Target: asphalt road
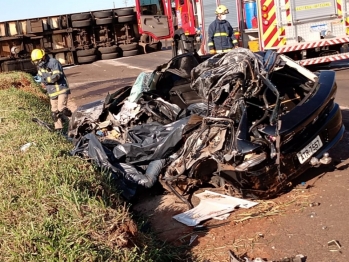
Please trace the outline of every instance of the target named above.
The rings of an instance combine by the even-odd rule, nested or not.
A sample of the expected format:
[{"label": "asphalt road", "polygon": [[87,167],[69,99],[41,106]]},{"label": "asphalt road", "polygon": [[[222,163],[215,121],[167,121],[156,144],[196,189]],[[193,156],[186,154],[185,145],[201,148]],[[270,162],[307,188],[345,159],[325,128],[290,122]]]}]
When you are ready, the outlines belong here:
[{"label": "asphalt road", "polygon": [[[348,221],[349,213],[347,206],[349,195],[349,181],[348,177],[349,155],[349,61],[335,64],[335,67],[327,67],[319,69],[336,70],[336,79],[338,87],[336,100],[342,108],[343,120],[347,130],[343,139],[330,153],[335,163],[328,168],[313,169],[302,176],[299,180],[311,185],[310,193],[314,195],[312,201],[321,203],[319,207],[308,207],[296,212],[291,212],[286,216],[281,216],[263,222],[263,228],[258,228],[258,232],[264,232],[263,254],[268,254],[268,258],[275,259],[282,257],[295,255],[300,253],[308,256],[308,262],[330,262],[349,261],[349,225]],[[118,88],[127,85],[132,85],[138,74],[143,71],[153,71],[157,65],[167,62],[171,56],[171,51],[162,51],[154,53],[132,57],[113,60],[98,61],[92,64],[77,66],[65,69],[72,91],[71,108],[99,99],[103,99],[108,92],[112,92]],[[341,252],[330,252],[326,243],[331,240],[337,240],[342,245]],[[158,214],[152,208],[151,212],[155,218]],[[246,223],[245,230],[253,224]],[[211,261],[225,261],[222,256],[222,260],[208,260]],[[227,235],[226,239],[233,237]],[[224,229],[219,235],[224,234]],[[255,252],[256,256],[260,255]]]}]

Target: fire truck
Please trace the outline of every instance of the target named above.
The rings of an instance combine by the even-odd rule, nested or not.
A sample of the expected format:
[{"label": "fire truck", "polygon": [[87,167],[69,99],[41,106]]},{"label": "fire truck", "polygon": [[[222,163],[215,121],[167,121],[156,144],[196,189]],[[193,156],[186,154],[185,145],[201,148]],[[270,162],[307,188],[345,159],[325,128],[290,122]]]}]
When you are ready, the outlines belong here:
[{"label": "fire truck", "polygon": [[[215,18],[215,9],[220,4],[226,5],[229,11],[228,20],[235,30],[240,46],[256,51],[273,50],[286,55],[295,60],[300,64],[306,66],[324,63],[328,63],[349,58],[349,0],[218,0],[170,0],[136,0],[137,17],[140,33],[149,35],[154,39],[173,38],[173,55],[194,51],[204,55],[208,52],[207,39],[207,33],[209,25]],[[156,4],[163,12],[153,16],[142,13],[146,1],[152,5]]]}]

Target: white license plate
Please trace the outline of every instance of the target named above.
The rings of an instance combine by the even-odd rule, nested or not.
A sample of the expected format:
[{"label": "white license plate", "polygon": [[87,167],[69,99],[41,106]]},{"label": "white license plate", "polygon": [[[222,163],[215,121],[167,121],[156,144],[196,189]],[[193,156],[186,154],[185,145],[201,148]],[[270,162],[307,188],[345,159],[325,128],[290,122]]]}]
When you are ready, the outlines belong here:
[{"label": "white license plate", "polygon": [[300,163],[302,164],[306,161],[323,146],[323,144],[319,136],[318,136],[305,147],[299,152],[298,151],[297,156],[298,158]]}]

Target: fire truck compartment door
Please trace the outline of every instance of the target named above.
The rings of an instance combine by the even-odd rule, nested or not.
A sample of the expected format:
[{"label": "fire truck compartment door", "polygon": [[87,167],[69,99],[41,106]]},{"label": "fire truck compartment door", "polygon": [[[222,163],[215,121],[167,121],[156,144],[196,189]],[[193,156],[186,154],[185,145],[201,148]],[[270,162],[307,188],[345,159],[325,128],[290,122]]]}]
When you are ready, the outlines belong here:
[{"label": "fire truck compartment door", "polygon": [[308,1],[300,0],[291,0],[291,10],[293,18],[293,22],[295,23],[311,19],[322,18],[338,17],[337,4],[337,0],[306,0]]},{"label": "fire truck compartment door", "polygon": [[170,37],[170,32],[168,20],[168,16],[164,15],[142,15],[140,16],[141,22],[141,26],[144,32],[148,34],[154,38],[161,38]]}]

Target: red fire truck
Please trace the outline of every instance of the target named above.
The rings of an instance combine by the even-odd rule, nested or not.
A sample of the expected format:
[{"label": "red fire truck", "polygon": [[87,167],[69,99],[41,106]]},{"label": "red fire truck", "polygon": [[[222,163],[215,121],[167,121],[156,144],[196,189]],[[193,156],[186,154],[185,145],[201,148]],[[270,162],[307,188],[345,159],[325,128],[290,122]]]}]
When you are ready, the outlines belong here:
[{"label": "red fire truck", "polygon": [[[271,49],[287,55],[304,66],[332,62],[349,58],[349,0],[218,0],[170,0],[136,0],[137,17],[141,34],[148,35],[155,40],[170,38],[174,38],[174,55],[189,51],[195,51],[204,55],[207,51],[207,32],[209,24],[215,19],[215,10],[218,4],[225,4],[229,10],[228,20],[235,29],[238,37],[240,46],[249,48],[253,51],[261,51]],[[153,13],[147,12],[151,5]]]}]

